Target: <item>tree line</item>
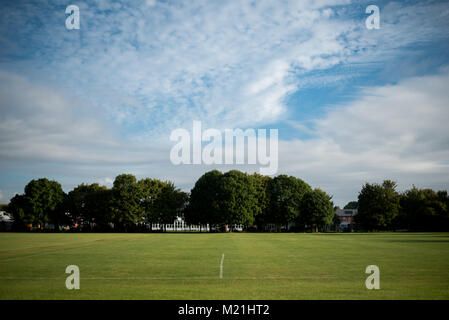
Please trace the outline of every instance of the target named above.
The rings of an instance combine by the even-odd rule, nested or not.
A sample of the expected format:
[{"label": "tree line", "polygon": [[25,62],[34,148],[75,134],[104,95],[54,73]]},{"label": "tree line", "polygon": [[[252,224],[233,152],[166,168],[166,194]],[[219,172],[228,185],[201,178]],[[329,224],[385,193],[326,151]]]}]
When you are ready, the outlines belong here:
[{"label": "tree line", "polygon": [[366,183],[362,188],[359,194],[357,202],[350,202],[351,208],[358,208],[358,213],[355,218],[360,229],[370,231],[395,230],[428,231],[449,231],[449,197],[447,191],[435,191],[431,189],[419,189],[414,186],[410,189],[400,193],[396,191],[397,183],[390,180],[386,180],[381,184],[374,184]]},{"label": "tree line", "polygon": [[[281,175],[272,178],[255,173],[250,174],[234,170],[223,173],[214,169],[202,175],[196,182],[190,193],[182,192],[172,182],[149,178],[138,180],[132,174],[122,174],[116,177],[111,189],[96,183],[79,185],[66,194],[59,183],[45,178],[30,181],[26,186],[23,194],[14,195],[5,210],[12,216],[15,230],[26,230],[29,225],[39,225],[54,224],[56,231],[61,226],[72,226],[79,230],[132,232],[151,230],[151,224],[156,223],[163,225],[173,223],[177,217],[182,217],[187,224],[221,226],[227,231],[232,231],[232,226],[238,224],[246,225],[249,230],[263,231],[269,224],[271,229],[297,231],[307,230],[316,232],[329,230],[339,224],[331,196],[320,189],[314,189],[304,181],[293,176]],[[413,188],[401,193],[396,191],[397,183],[386,179],[382,184],[365,183],[358,196],[358,200],[346,204],[345,209],[357,209],[358,213],[355,217],[356,229],[368,231],[399,230],[432,231],[449,230],[449,198],[447,192]]]},{"label": "tree line", "polygon": [[85,230],[106,231],[113,229],[117,231],[136,231],[143,230],[145,225],[152,222],[167,223],[172,223],[175,217],[181,213],[188,198],[188,194],[176,188],[172,182],[148,178],[137,181],[136,177],[130,174],[121,174],[115,178],[111,190],[96,183],[79,185],[66,194],[59,183],[45,178],[30,181],[26,186],[23,194],[13,196],[6,210],[12,215],[15,230],[24,230],[28,224],[37,225],[53,224],[57,230],[62,225],[76,226]]},{"label": "tree line", "polygon": [[53,224],[57,230],[62,225],[76,226],[85,230],[106,231],[146,231],[152,223],[170,224],[178,217],[183,217],[188,224],[224,226],[225,231],[232,231],[232,225],[240,224],[261,230],[268,224],[274,224],[278,232],[289,225],[294,225],[298,229],[312,228],[316,231],[324,229],[333,223],[334,211],[331,197],[320,189],[313,189],[302,180],[292,176],[282,175],[273,178],[256,174],[250,174],[234,170],[224,173],[213,169],[200,177],[189,194],[176,188],[172,182],[148,178],[137,180],[132,174],[122,174],[116,177],[111,188],[95,184],[81,184],[66,194],[59,183],[45,178],[30,181],[26,186],[23,194],[15,195],[11,200],[7,208],[13,219],[15,230],[25,230],[30,224],[37,225]]},{"label": "tree line", "polygon": [[287,228],[289,224],[294,224],[296,229],[312,228],[316,230],[321,230],[332,224],[334,213],[333,205],[330,196],[320,189],[312,189],[306,182],[293,176],[279,175],[273,178],[255,173],[251,175],[235,170],[224,173],[214,170],[206,173],[198,179],[190,193],[189,202],[184,211],[184,217],[188,223],[202,224],[206,223],[213,224],[224,224],[229,227],[235,224],[243,224],[249,226],[257,226],[257,230],[263,230],[267,224],[274,224],[279,232],[283,227]]}]

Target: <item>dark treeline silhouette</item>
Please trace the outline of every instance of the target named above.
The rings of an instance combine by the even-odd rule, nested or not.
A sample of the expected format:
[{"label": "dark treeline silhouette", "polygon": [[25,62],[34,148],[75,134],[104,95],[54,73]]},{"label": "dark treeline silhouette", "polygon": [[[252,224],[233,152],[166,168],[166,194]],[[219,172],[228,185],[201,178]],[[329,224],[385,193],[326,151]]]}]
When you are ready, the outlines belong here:
[{"label": "dark treeline silhouette", "polygon": [[145,226],[153,222],[163,223],[172,222],[177,216],[181,214],[188,199],[188,194],[177,189],[173,183],[148,178],[137,181],[134,175],[128,174],[122,174],[116,177],[112,189],[96,184],[81,184],[67,194],[63,192],[61,185],[55,181],[51,181],[45,178],[30,181],[25,188],[24,194],[13,196],[7,208],[8,213],[13,217],[13,230],[25,230],[36,226],[40,229],[49,224],[53,225],[53,229],[58,230],[63,226],[85,231],[145,231]]},{"label": "dark treeline silhouette", "polygon": [[[34,229],[71,230],[103,232],[111,231],[126,232],[144,232],[152,230],[151,224],[159,224],[165,232],[165,226],[180,218],[190,225],[205,225],[214,226],[214,230],[232,231],[234,225],[245,225],[247,230],[260,231],[324,231],[335,230],[338,223],[338,218],[330,196],[320,189],[312,189],[305,181],[292,176],[280,175],[273,178],[256,174],[250,174],[234,170],[224,173],[214,170],[206,173],[198,179],[189,194],[177,189],[172,182],[148,178],[138,180],[132,174],[121,174],[115,178],[112,189],[98,184],[81,184],[66,194],[59,183],[45,178],[30,181],[26,186],[23,194],[14,196],[6,208],[13,221],[13,230],[22,231]],[[447,192],[413,188],[403,193],[396,192],[396,183],[388,180],[381,184],[365,184],[359,194],[358,201],[351,202],[344,208],[359,209],[356,218],[358,230],[374,231],[403,229],[421,231],[449,230],[449,198]]]},{"label": "dark treeline silhouette", "polygon": [[316,230],[324,230],[332,224],[334,213],[331,197],[319,189],[312,190],[310,186],[302,180],[292,176],[280,175],[273,178],[255,173],[251,175],[235,170],[224,173],[214,170],[200,177],[191,191],[189,201],[184,212],[185,219],[189,223],[202,224],[206,223],[215,225],[224,224],[227,231],[233,224],[242,224],[262,232],[268,224],[276,226],[275,230],[291,229],[302,230],[309,228]]},{"label": "dark treeline silhouette", "polygon": [[333,223],[334,211],[330,196],[320,189],[313,190],[307,183],[293,176],[280,175],[273,178],[256,174],[249,174],[234,170],[224,173],[214,170],[200,177],[191,191],[190,195],[176,188],[172,182],[148,178],[137,181],[132,174],[122,174],[116,177],[111,189],[97,184],[81,184],[66,194],[59,183],[45,178],[29,181],[23,194],[14,196],[7,207],[7,211],[14,221],[13,229],[17,231],[52,227],[53,230],[70,229],[89,231],[118,231],[122,232],[151,231],[151,224],[160,224],[163,230],[166,224],[170,224],[179,217],[183,218],[187,224],[214,226],[216,230],[232,231],[232,225],[243,225],[251,230],[263,230],[269,224],[277,230],[310,228],[316,231],[328,228]]},{"label": "dark treeline silhouette", "polygon": [[366,183],[360,192],[358,198],[358,213],[355,217],[360,229],[369,231],[396,230],[403,229],[413,231],[449,231],[449,197],[447,191],[435,191],[431,189],[419,189],[415,187],[402,193],[396,191],[397,183],[386,179],[382,184],[372,184]]}]

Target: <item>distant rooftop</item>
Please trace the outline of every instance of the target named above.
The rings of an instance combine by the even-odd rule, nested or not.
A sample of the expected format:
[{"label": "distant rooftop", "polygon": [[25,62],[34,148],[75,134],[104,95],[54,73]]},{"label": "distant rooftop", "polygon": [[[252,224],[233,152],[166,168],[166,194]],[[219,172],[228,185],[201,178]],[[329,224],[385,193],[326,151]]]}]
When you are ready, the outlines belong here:
[{"label": "distant rooftop", "polygon": [[7,216],[5,211],[4,211],[0,211],[0,222],[9,222],[13,221],[11,219],[8,215]]}]

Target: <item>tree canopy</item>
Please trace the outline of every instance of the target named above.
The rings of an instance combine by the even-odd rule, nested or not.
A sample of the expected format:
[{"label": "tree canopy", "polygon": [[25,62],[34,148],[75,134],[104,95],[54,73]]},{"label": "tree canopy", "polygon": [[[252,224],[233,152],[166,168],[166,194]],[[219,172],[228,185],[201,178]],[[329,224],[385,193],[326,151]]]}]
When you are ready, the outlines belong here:
[{"label": "tree canopy", "polygon": [[[232,225],[241,224],[251,229],[260,231],[286,228],[295,229],[328,230],[328,225],[339,225],[339,218],[335,214],[331,196],[320,189],[312,189],[306,182],[294,176],[280,175],[274,177],[264,176],[256,173],[250,174],[234,170],[223,173],[216,169],[203,174],[196,182],[189,194],[178,189],[173,182],[150,178],[137,179],[133,174],[121,174],[116,177],[111,188],[97,184],[80,184],[66,195],[59,183],[45,178],[31,180],[24,188],[24,193],[15,195],[5,209],[12,216],[15,230],[25,230],[28,225],[39,226],[54,225],[57,230],[60,225],[77,226],[76,230],[91,231],[147,231],[152,223],[158,223],[163,226],[173,223],[176,218],[184,217],[186,224],[227,226],[227,230],[232,230]],[[423,231],[449,230],[449,197],[447,191],[413,188],[400,193],[396,191],[397,183],[386,179],[382,184],[364,184],[358,196],[358,201],[352,201],[345,205],[345,209],[359,209],[355,219],[358,229],[367,230],[386,230],[401,229]]]},{"label": "tree canopy", "polygon": [[258,204],[257,190],[254,181],[249,174],[235,170],[227,172],[220,177],[219,193],[220,197],[219,204],[219,211],[222,220],[226,222],[230,227],[234,224],[241,224],[252,225],[256,216],[260,211]]},{"label": "tree canopy", "polygon": [[292,176],[280,175],[272,179],[269,185],[269,192],[271,197],[269,217],[272,222],[279,225],[297,221],[301,213],[301,202],[304,195],[312,190],[310,186],[302,180]]},{"label": "tree canopy", "polygon": [[358,207],[357,222],[360,223],[363,228],[367,230],[387,230],[391,226],[398,215],[399,211],[399,205],[400,197],[396,190],[397,183],[390,180],[386,180],[381,184],[372,184],[366,183],[360,192],[358,198]]},{"label": "tree canopy", "polygon": [[400,200],[400,212],[397,223],[400,227],[404,227],[411,230],[422,231],[443,230],[447,230],[449,223],[449,216],[448,212],[449,198],[446,191],[442,191],[436,192],[431,189],[419,189],[413,186],[413,188],[403,193]]},{"label": "tree canopy", "polygon": [[217,170],[212,170],[202,175],[196,182],[190,193],[189,202],[185,211],[185,218],[188,223],[199,224],[207,223],[216,224],[220,223],[219,211],[220,193],[220,186],[222,173]]},{"label": "tree canopy", "polygon": [[345,205],[343,209],[358,209],[358,202],[356,201],[351,201],[349,202]]},{"label": "tree canopy", "polygon": [[319,229],[323,229],[323,227],[332,225],[334,221],[334,216],[335,214],[333,204],[330,196],[320,189],[316,189],[308,192],[303,196],[301,203],[301,211],[302,215],[298,218],[301,224],[311,226],[314,231],[318,231]]}]

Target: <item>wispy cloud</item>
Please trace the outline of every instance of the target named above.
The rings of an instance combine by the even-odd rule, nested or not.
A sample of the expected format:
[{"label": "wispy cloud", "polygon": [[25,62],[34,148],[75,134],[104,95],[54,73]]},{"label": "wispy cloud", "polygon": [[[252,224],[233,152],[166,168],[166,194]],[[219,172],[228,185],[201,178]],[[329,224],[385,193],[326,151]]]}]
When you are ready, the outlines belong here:
[{"label": "wispy cloud", "polygon": [[449,180],[449,129],[447,125],[449,121],[449,73],[445,71],[438,75],[407,79],[395,85],[365,88],[360,98],[346,105],[333,107],[324,117],[315,120],[314,133],[315,139],[286,141],[280,143],[280,166],[283,171],[303,177],[315,184],[324,188],[334,195],[338,203],[350,200],[347,195],[353,194],[354,200],[361,185],[367,181],[380,181],[384,179],[397,179],[402,189],[410,187],[414,184],[424,187],[445,189]]},{"label": "wispy cloud", "polygon": [[[78,34],[64,29],[63,18],[54,7],[27,4],[25,14],[21,6],[8,10],[9,14],[4,16],[5,24],[15,19],[23,23],[13,22],[18,38],[27,32],[30,42],[29,59],[48,72],[53,79],[65,79],[64,84],[77,94],[86,96],[96,104],[106,106],[111,119],[123,125],[139,124],[154,133],[163,128],[182,125],[197,117],[213,125],[251,125],[276,121],[285,111],[284,97],[298,89],[298,76],[313,70],[331,67],[347,59],[352,54],[350,46],[356,46],[344,39],[346,35],[356,31],[352,22],[336,17],[330,6],[339,6],[349,1],[324,1],[238,1],[234,1],[144,2],[135,6],[99,1],[80,4],[82,26]],[[17,10],[23,14],[19,20]],[[31,29],[40,30],[33,33]]]},{"label": "wispy cloud", "polygon": [[[24,172],[31,176],[52,174],[64,178],[67,186],[91,178],[106,184],[106,178],[124,172],[170,178],[186,186],[210,167],[181,168],[172,166],[169,160],[169,132],[176,127],[190,128],[192,120],[201,120],[206,127],[257,127],[287,122],[314,139],[285,141],[280,144],[280,171],[294,173],[326,186],[342,199],[354,193],[359,180],[397,174],[406,181],[418,177],[416,182],[442,185],[441,177],[446,177],[448,156],[445,151],[448,134],[439,121],[446,118],[444,103],[448,101],[440,82],[447,81],[446,73],[427,77],[420,77],[393,85],[380,84],[362,90],[353,84],[354,102],[336,106],[328,113],[311,115],[313,126],[307,126],[299,119],[292,117],[292,111],[301,108],[301,101],[289,105],[288,98],[302,90],[330,86],[361,77],[370,77],[365,68],[380,69],[387,65],[383,81],[390,84],[397,80],[393,75],[399,67],[392,61],[407,54],[413,48],[426,52],[431,50],[427,45],[441,45],[448,40],[449,6],[446,2],[388,2],[381,6],[381,30],[367,30],[364,23],[366,2],[353,3],[347,0],[286,1],[171,1],[147,0],[128,2],[77,1],[81,15],[81,30],[65,30],[65,1],[30,2],[22,1],[2,3],[0,13],[0,161],[3,173]],[[349,191],[339,191],[340,181],[350,181],[356,186]],[[401,66],[406,73],[419,68],[421,60]],[[10,197],[15,187],[2,188]]]}]

